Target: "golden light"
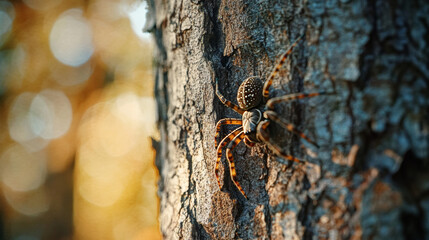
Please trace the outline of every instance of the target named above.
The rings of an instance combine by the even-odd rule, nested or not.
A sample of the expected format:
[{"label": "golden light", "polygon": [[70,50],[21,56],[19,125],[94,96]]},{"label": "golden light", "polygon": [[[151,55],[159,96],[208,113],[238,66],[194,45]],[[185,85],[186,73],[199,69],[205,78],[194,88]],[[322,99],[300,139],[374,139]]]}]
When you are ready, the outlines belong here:
[{"label": "golden light", "polygon": [[[76,230],[82,239],[86,238],[89,230],[96,226],[105,225],[107,230],[113,230],[112,234],[120,236],[124,233],[129,236],[138,234],[140,229],[145,227],[152,228],[157,225],[156,221],[143,221],[149,216],[156,216],[157,202],[155,194],[155,183],[156,173],[152,170],[154,153],[147,138],[148,134],[153,132],[155,121],[153,114],[155,107],[154,99],[139,96],[132,92],[124,92],[114,96],[107,94],[96,104],[87,110],[82,119],[78,135],[79,143],[76,170],[76,191],[79,195],[75,200],[76,209],[75,214],[77,220],[88,214],[92,214],[92,210],[85,211],[84,209],[102,209],[106,213],[123,209],[118,212],[121,216],[104,223],[106,217],[101,211],[99,217],[92,216],[90,220],[76,222]],[[106,230],[101,230],[97,233],[91,233],[101,239]],[[143,189],[141,197],[135,195],[135,189]],[[147,205],[146,201],[140,202],[149,197],[154,204]],[[124,224],[129,222],[133,222],[134,227]],[[150,186],[149,191],[145,191],[146,184]],[[134,214],[138,208],[141,215]],[[127,215],[133,211],[132,217]]]},{"label": "golden light", "polygon": [[0,130],[0,200],[0,216],[6,227],[1,239],[161,239],[158,223],[157,173],[154,163],[154,154],[150,137],[156,137],[156,106],[152,96],[153,85],[151,65],[153,44],[147,34],[139,33],[144,23],[146,5],[140,1],[104,0],[80,0],[72,1],[50,0],[30,0],[16,1],[0,0]]}]

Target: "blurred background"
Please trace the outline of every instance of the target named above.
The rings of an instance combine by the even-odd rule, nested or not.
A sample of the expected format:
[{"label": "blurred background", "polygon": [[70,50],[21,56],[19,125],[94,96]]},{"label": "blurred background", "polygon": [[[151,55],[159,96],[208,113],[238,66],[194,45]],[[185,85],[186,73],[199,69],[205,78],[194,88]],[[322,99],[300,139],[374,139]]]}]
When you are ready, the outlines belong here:
[{"label": "blurred background", "polygon": [[24,240],[43,239],[161,239],[158,223],[158,200],[156,194],[157,171],[154,165],[154,152],[151,146],[150,137],[158,138],[155,128],[155,105],[152,94],[153,86],[151,65],[153,44],[150,35],[142,32],[147,10],[144,0],[28,0],[12,1],[0,0],[0,238]]}]

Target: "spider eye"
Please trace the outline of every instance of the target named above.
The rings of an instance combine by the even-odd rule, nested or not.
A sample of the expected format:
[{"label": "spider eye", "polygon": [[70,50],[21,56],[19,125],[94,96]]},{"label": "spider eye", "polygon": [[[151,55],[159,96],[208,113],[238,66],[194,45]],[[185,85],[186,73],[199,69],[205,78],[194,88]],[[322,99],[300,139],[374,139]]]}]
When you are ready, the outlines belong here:
[{"label": "spider eye", "polygon": [[249,77],[241,84],[238,90],[237,97],[237,101],[239,105],[240,108],[246,110],[256,107],[259,105],[262,99],[262,87],[263,89],[262,81],[257,77]]}]

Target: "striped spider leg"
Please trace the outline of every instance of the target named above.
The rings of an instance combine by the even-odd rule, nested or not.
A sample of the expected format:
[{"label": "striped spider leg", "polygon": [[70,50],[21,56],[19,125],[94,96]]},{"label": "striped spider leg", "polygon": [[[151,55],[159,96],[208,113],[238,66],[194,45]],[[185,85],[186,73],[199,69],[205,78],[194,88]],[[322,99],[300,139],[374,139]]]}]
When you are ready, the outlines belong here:
[{"label": "striped spider leg", "polygon": [[233,118],[225,118],[220,120],[219,120],[216,125],[215,143],[215,148],[219,147],[218,146],[218,140],[220,135],[221,129],[222,126],[227,125],[242,125],[242,120]]},{"label": "striped spider leg", "polygon": [[[243,133],[242,131],[243,127],[239,127],[230,133],[224,138],[221,141],[217,147],[217,157],[215,171],[216,178],[218,183],[219,189],[221,189],[221,185],[219,177],[219,168],[222,155],[222,151],[225,146],[232,141],[234,141],[236,136],[237,136]],[[235,165],[233,161],[233,158],[230,158],[226,157],[229,162],[231,178],[234,180],[235,178],[235,174],[233,178],[233,174],[231,168],[232,165],[234,167],[234,174],[236,173],[235,170]],[[239,185],[237,181],[237,184]],[[232,164],[231,163],[232,160]]]},{"label": "striped spider leg", "polygon": [[300,162],[302,161],[295,157],[288,154],[279,146],[271,142],[271,140],[268,132],[267,129],[271,121],[267,120],[263,120],[258,126],[257,131],[258,140],[259,139],[266,143],[269,148],[278,156],[285,158],[285,159],[299,163],[302,163]]},{"label": "striped spider leg", "polygon": [[[287,154],[281,147],[272,142],[268,130],[268,125],[274,122],[289,131],[317,147],[318,145],[292,124],[280,118],[278,114],[274,111],[274,106],[279,103],[299,99],[313,97],[325,94],[325,92],[305,93],[299,93],[291,94],[279,97],[269,98],[269,90],[273,80],[292,51],[302,37],[302,36],[295,41],[281,58],[266,82],[263,84],[261,79],[257,77],[249,77],[241,84],[237,92],[237,105],[228,100],[220,93],[216,79],[216,94],[221,102],[225,105],[241,115],[241,119],[227,118],[219,120],[216,125],[215,146],[217,150],[217,157],[215,171],[216,178],[220,189],[219,170],[220,161],[222,156],[222,151],[226,146],[226,155],[229,165],[231,178],[235,185],[244,197],[247,199],[246,195],[236,178],[236,171],[232,151],[242,140],[247,146],[251,147],[258,143],[265,143],[276,155],[295,162],[301,162],[299,159]],[[221,127],[225,125],[242,125],[230,133],[218,143]]]},{"label": "striped spider leg", "polygon": [[[235,185],[244,197],[247,199],[247,197],[239,183],[236,178],[236,171],[234,159],[231,151],[242,141],[245,136],[243,130],[243,125],[234,130],[221,140],[218,145],[218,140],[220,133],[221,127],[225,125],[241,125],[243,124],[242,120],[238,119],[230,118],[226,118],[218,121],[216,125],[215,146],[217,149],[217,157],[215,169],[215,173],[219,188],[221,190],[221,185],[219,177],[219,170],[220,162],[222,155],[222,151],[224,147],[228,144],[226,152],[226,157],[228,161],[229,165],[230,173],[231,178]],[[218,97],[224,105],[231,108],[235,111],[240,114],[244,114],[246,112],[230,101],[225,98],[220,92],[218,88],[218,84],[216,80],[216,93]]]},{"label": "striped spider leg", "polygon": [[283,55],[280,59],[279,63],[276,66],[273,71],[270,75],[268,79],[265,81],[262,94],[264,98],[264,100],[267,100],[269,96],[269,90],[272,84],[272,82],[275,77],[278,73],[280,69],[283,65],[288,57],[292,52],[295,46],[297,45],[304,35],[301,35],[289,48]]}]

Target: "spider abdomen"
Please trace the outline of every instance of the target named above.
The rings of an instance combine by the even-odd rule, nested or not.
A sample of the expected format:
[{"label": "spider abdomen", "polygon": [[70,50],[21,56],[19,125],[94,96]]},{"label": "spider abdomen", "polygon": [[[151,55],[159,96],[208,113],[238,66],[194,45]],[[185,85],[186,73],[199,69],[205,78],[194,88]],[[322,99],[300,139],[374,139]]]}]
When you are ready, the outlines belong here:
[{"label": "spider abdomen", "polygon": [[249,77],[241,84],[238,90],[237,97],[237,101],[241,109],[246,110],[257,107],[260,103],[262,99],[262,91],[263,85],[261,80],[257,77]]}]

